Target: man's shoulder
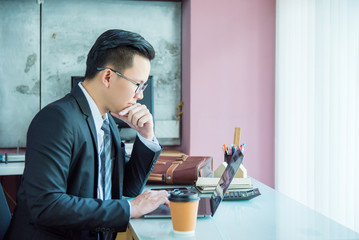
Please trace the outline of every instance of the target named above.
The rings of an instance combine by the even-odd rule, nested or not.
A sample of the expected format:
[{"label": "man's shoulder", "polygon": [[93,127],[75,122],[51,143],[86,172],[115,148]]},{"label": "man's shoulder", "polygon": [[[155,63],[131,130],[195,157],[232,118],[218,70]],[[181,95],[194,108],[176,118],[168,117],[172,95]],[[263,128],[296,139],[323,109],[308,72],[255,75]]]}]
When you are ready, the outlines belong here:
[{"label": "man's shoulder", "polygon": [[78,109],[78,105],[75,99],[71,94],[68,94],[62,98],[55,101],[49,104],[42,109],[42,111],[50,111],[54,109],[62,110],[67,111]]},{"label": "man's shoulder", "polygon": [[41,109],[35,117],[35,119],[38,118],[42,119],[45,118],[54,118],[58,120],[63,119],[73,119],[78,114],[76,113],[80,114],[81,112],[77,103],[75,99],[71,94],[68,94],[62,98],[51,103]]}]

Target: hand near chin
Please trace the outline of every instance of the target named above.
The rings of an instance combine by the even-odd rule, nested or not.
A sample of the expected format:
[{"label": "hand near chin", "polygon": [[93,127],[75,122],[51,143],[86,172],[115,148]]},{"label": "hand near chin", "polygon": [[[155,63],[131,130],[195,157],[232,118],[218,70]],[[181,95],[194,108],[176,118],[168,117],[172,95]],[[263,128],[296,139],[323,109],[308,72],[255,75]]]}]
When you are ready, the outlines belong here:
[{"label": "hand near chin", "polygon": [[124,109],[120,112],[119,113],[115,113],[111,112],[111,115],[120,119],[125,122],[132,128],[136,130],[142,136],[147,139],[152,140],[153,140],[154,135],[153,124],[153,119],[152,115],[149,111],[146,106],[139,103],[137,103],[133,105]]}]

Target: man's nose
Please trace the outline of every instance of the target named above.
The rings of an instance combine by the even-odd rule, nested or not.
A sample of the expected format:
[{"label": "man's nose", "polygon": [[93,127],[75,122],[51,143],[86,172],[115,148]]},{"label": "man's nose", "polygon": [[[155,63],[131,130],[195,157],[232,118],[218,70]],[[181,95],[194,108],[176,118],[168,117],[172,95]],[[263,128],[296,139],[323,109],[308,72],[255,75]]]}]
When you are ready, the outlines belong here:
[{"label": "man's nose", "polygon": [[135,94],[135,98],[139,100],[143,99],[144,95],[143,96],[143,91],[139,90],[141,91],[139,91],[136,93]]}]

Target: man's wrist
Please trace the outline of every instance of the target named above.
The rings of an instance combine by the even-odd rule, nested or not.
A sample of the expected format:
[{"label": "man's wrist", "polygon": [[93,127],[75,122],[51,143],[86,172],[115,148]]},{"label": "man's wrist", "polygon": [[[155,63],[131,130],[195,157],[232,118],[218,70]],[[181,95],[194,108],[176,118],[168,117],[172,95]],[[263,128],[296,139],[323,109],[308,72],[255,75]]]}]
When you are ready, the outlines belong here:
[{"label": "man's wrist", "polygon": [[153,138],[154,139],[150,140],[145,138],[138,133],[139,134],[137,134],[141,142],[147,146],[148,148],[154,152],[156,152],[162,149],[161,148],[161,147],[156,137],[154,135]]},{"label": "man's wrist", "polygon": [[140,132],[139,135],[146,139],[150,141],[153,141],[154,137],[154,133],[150,134],[152,133],[148,134],[144,134],[143,136]]}]

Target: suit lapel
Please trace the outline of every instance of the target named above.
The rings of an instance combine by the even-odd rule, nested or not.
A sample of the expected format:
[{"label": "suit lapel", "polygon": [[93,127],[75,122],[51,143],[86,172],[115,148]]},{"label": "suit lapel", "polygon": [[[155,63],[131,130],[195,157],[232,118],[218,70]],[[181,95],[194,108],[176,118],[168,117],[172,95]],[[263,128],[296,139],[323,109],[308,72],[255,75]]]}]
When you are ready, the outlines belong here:
[{"label": "suit lapel", "polygon": [[92,138],[93,141],[95,146],[96,152],[98,152],[97,145],[98,145],[97,140],[97,135],[93,117],[89,105],[85,96],[82,91],[78,85],[77,85],[73,88],[72,93],[72,94],[75,98],[82,112],[86,117],[86,120],[90,130]]},{"label": "suit lapel", "polygon": [[94,156],[94,177],[95,177],[93,193],[94,193],[94,198],[98,197],[97,196],[98,170],[98,158],[97,154],[98,150],[97,148],[98,144],[97,139],[97,134],[96,129],[90,107],[84,94],[81,89],[77,84],[72,90],[71,94],[73,95],[77,102],[82,113],[83,113],[88,125],[89,130],[90,129],[93,145],[95,155]]}]

